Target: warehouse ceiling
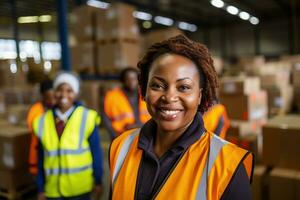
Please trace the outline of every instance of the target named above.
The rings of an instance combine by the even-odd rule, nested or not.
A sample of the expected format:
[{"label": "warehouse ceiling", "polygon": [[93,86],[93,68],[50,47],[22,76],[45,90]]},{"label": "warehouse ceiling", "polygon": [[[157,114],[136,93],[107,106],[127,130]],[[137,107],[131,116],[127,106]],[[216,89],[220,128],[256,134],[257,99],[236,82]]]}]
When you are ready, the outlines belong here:
[{"label": "warehouse ceiling", "polygon": [[[238,16],[229,14],[225,9],[219,8],[212,6],[210,0],[123,0],[123,2],[136,6],[138,10],[150,13],[153,15],[158,15],[168,17],[178,21],[184,21],[198,25],[205,26],[215,26],[226,25],[236,23],[249,23],[249,21],[241,20]],[[226,5],[232,5],[249,14],[258,18],[260,22],[283,18],[288,19],[300,12],[300,0],[228,0],[224,1]],[[0,23],[10,23],[12,14],[12,2],[15,2],[17,15],[22,16],[43,15],[47,14],[54,15],[56,14],[56,0],[0,0]],[[69,11],[82,4],[86,4],[86,0],[68,0]],[[110,3],[117,1],[115,0],[104,0]]]}]

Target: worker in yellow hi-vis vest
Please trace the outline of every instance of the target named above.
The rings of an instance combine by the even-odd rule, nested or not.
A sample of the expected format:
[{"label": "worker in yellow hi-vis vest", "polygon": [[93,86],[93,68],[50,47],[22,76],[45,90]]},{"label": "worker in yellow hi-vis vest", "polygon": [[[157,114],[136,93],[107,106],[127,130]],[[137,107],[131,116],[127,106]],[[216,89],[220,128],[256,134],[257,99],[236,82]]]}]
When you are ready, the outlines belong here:
[{"label": "worker in yellow hi-vis vest", "polygon": [[100,140],[98,130],[98,126],[100,122],[100,118],[96,111],[87,108],[81,105],[77,100],[79,92],[80,84],[78,77],[72,73],[62,72],[55,79],[53,84],[56,101],[56,105],[34,121],[33,129],[38,138],[38,172],[37,176],[38,190],[38,200],[53,199],[89,200],[92,190],[99,199],[102,189],[102,173],[103,169],[102,154],[100,147]]}]

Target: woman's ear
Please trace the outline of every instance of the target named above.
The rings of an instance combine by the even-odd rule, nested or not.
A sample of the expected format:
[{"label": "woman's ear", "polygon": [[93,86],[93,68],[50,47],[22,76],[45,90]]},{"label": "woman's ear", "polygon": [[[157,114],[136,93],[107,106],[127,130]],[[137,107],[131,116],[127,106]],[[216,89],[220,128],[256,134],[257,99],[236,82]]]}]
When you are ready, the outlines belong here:
[{"label": "woman's ear", "polygon": [[204,89],[200,88],[199,93],[199,100],[198,105],[202,104],[201,103],[202,95],[202,90]]}]

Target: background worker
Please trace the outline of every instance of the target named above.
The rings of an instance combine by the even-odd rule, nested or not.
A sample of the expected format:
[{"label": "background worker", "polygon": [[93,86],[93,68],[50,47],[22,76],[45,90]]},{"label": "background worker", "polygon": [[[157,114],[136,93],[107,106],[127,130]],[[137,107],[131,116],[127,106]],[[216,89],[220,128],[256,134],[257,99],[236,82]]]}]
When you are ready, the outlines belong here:
[{"label": "background worker", "polygon": [[211,106],[216,98],[216,89],[218,85],[217,75],[208,49],[203,45],[190,40],[183,35],[179,35],[151,46],[138,64],[140,71],[139,83],[142,95],[146,101],[148,110],[152,118],[140,129],[130,130],[122,134],[113,141],[110,147],[111,193],[112,200],[138,199],[136,200],[153,199],[159,200],[172,199],[179,200],[183,199],[232,200],[251,200],[251,190],[250,181],[252,176],[253,162],[253,155],[249,152],[238,147],[224,140],[205,129],[201,115]]},{"label": "background worker", "polygon": [[36,175],[37,173],[37,148],[38,140],[36,136],[34,134],[32,129],[33,121],[38,117],[43,114],[46,110],[51,108],[55,103],[54,93],[53,88],[53,84],[52,80],[47,80],[40,83],[40,89],[41,101],[36,102],[36,103],[31,106],[28,112],[27,119],[27,124],[31,134],[31,140],[29,152],[29,170],[31,174]]},{"label": "background worker", "polygon": [[79,104],[77,101],[80,86],[78,77],[71,73],[63,72],[56,77],[53,84],[56,101],[56,105],[51,109],[34,121],[34,132],[38,137],[39,141],[38,145],[39,153],[37,182],[39,195],[38,200],[51,199],[56,200],[60,199],[77,200],[89,200],[93,189],[98,199],[102,190],[102,177],[103,167],[102,154],[99,143],[100,142],[98,130],[100,119],[96,111],[87,108]]},{"label": "background worker", "polygon": [[225,106],[219,103],[216,103],[210,107],[203,115],[204,126],[207,130],[212,132],[217,135],[223,139],[226,139],[227,131],[230,126],[230,120],[229,120]]},{"label": "background worker", "polygon": [[117,87],[107,92],[104,98],[102,118],[106,127],[112,138],[114,138],[119,135],[123,132],[132,128],[141,127],[144,123],[150,119],[150,115],[148,113],[145,102],[142,99],[140,94],[138,90],[138,70],[132,67],[128,67],[123,70],[120,75],[120,80],[122,84],[121,88]]}]

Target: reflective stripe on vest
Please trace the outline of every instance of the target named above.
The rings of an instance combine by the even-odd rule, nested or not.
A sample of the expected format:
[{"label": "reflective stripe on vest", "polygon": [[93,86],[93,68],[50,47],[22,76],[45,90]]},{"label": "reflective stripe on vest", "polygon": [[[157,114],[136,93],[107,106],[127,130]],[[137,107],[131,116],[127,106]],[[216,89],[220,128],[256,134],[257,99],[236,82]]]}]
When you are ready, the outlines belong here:
[{"label": "reflective stripe on vest", "polygon": [[228,144],[228,142],[224,140],[217,139],[215,135],[213,135],[213,136],[211,139],[208,156],[208,159],[206,160],[206,164],[204,169],[203,172],[198,189],[196,196],[196,199],[198,200],[202,200],[207,199],[207,189],[208,177],[216,159],[218,157],[219,153],[224,145]]},{"label": "reflective stripe on vest", "polygon": [[140,130],[141,129],[136,129],[132,134],[127,137],[121,149],[116,162],[115,167],[112,178],[112,186],[113,188],[116,180],[116,178],[117,178],[123,163],[130,148],[133,141],[138,134],[139,134]]},{"label": "reflective stripe on vest", "polygon": [[[50,151],[46,151],[45,154],[46,156],[50,156],[67,155],[74,155],[83,153],[90,150],[89,148],[82,149],[82,142],[84,137],[84,133],[86,125],[87,117],[88,113],[88,109],[84,108],[83,112],[82,121],[80,128],[80,132],[79,143],[78,149],[74,150],[75,149],[63,149]],[[43,115],[40,120],[39,122],[38,137],[41,138],[42,138],[43,131],[44,127],[45,115]]]},{"label": "reflective stripe on vest", "polygon": [[85,170],[93,168],[92,167],[92,165],[87,165],[82,167],[76,168],[61,168],[47,169],[46,168],[45,173],[47,176],[51,175],[68,174],[72,174],[80,172]]},{"label": "reflective stripe on vest", "polygon": [[[152,199],[162,200],[170,198],[177,200],[184,199],[188,199],[213,200],[221,198],[240,164],[244,164],[249,179],[251,179],[252,173],[253,159],[252,154],[222,139],[210,132],[204,132],[200,139],[188,148],[164,182],[162,186],[156,191]],[[115,139],[112,144],[110,150],[110,163],[112,190],[112,199],[119,200],[134,199],[136,192],[135,190],[138,179],[139,166],[142,160],[143,151],[138,148],[138,133],[134,131],[127,131],[122,135]],[[133,183],[133,185],[128,185],[128,181]]]}]

